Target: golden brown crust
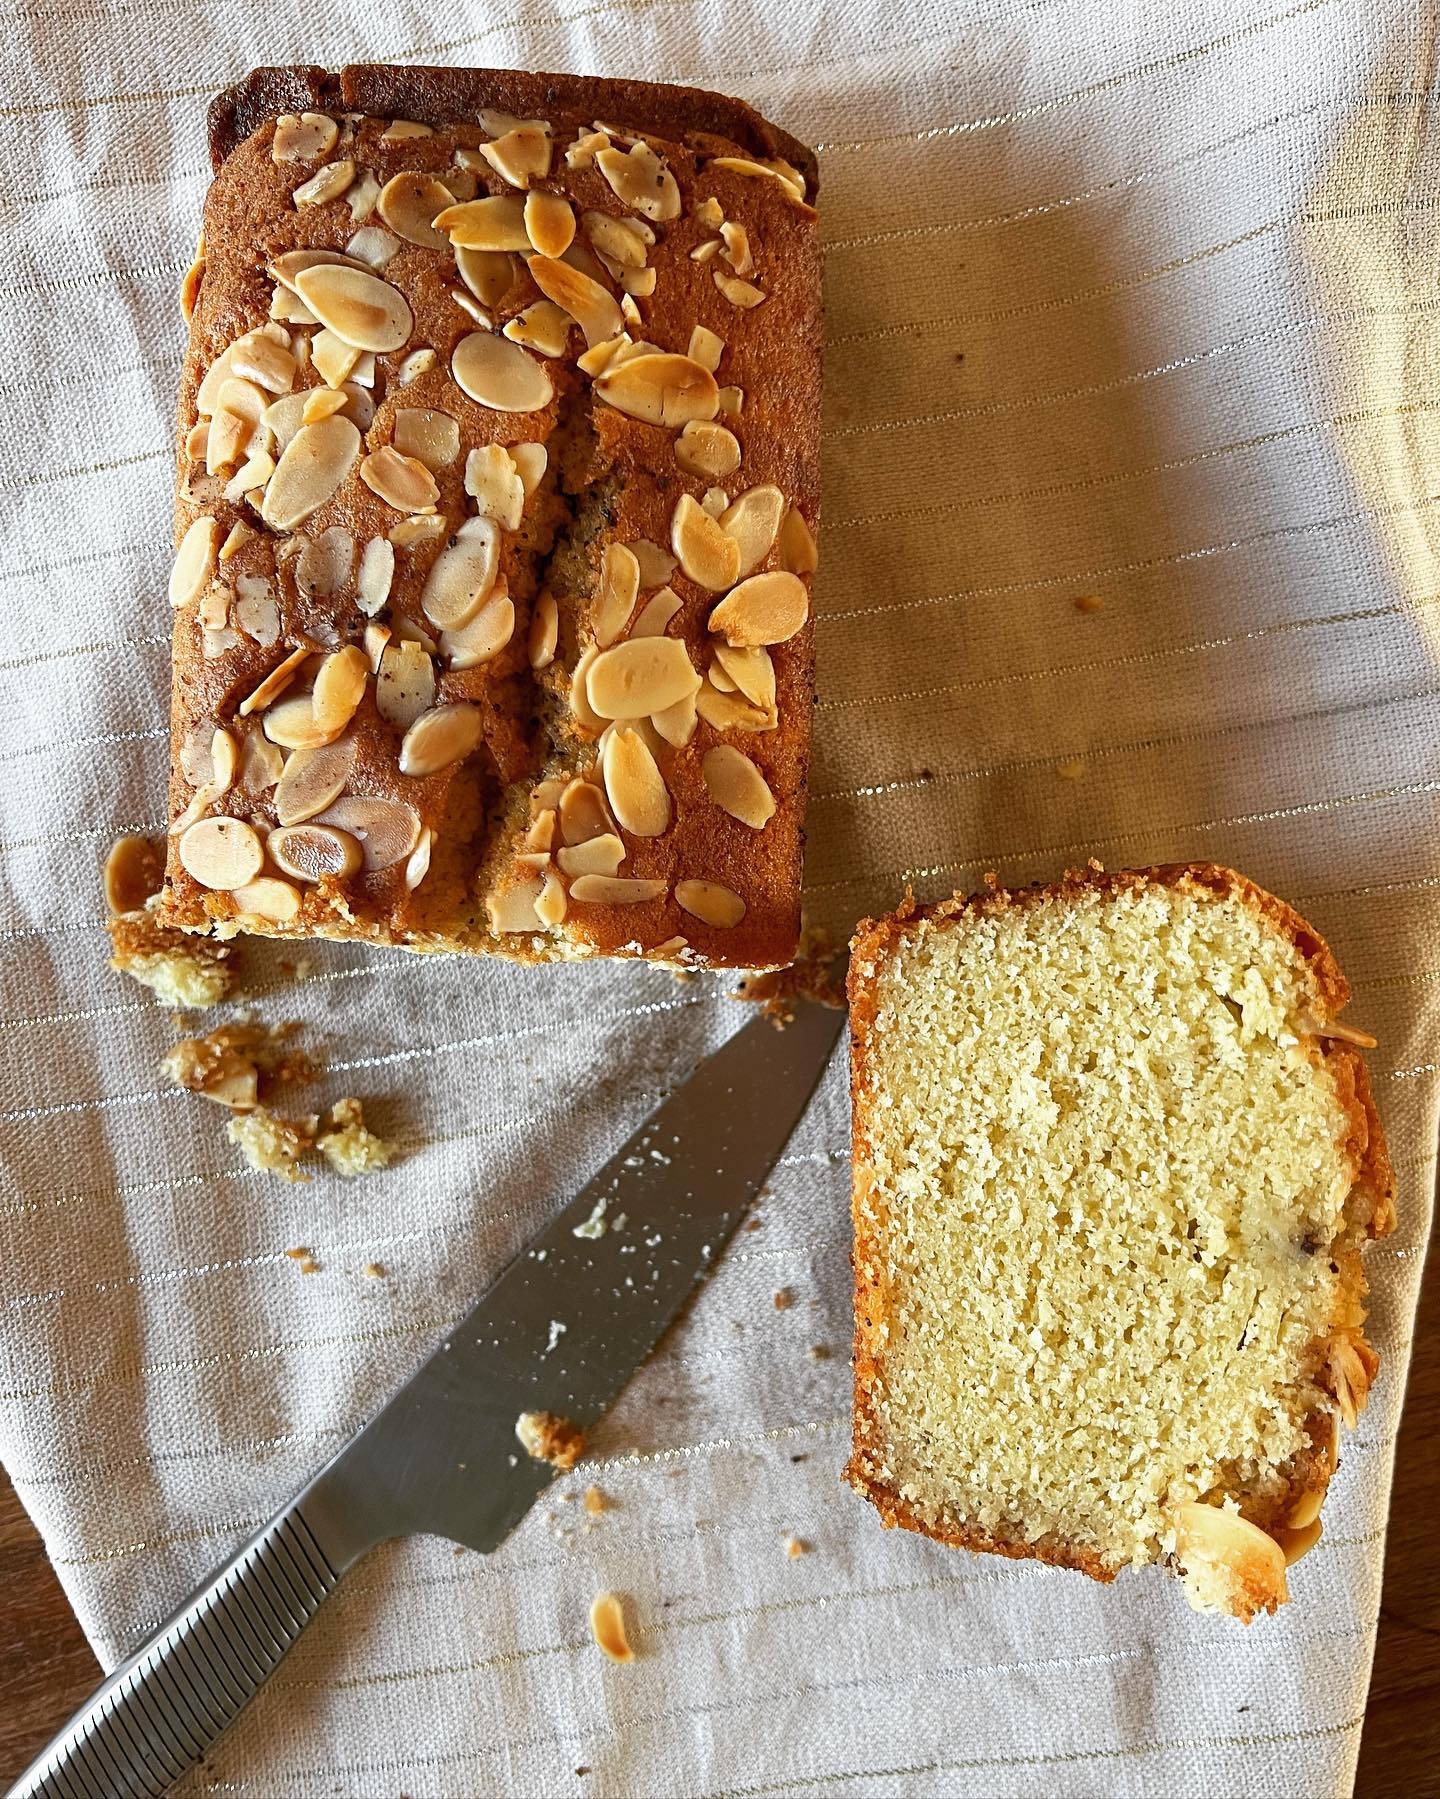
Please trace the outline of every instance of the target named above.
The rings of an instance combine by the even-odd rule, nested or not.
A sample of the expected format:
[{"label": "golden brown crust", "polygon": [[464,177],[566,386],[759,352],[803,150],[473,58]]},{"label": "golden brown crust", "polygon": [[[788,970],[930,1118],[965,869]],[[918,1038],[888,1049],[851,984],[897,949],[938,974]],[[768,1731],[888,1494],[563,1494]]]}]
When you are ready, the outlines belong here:
[{"label": "golden brown crust", "polygon": [[[406,169],[438,174],[491,138],[475,121],[484,106],[548,119],[554,127],[554,169],[535,185],[613,218],[624,210],[596,167],[567,168],[563,150],[596,120],[647,133],[677,180],[684,204],[649,255],[659,277],[654,297],[638,296],[639,336],[683,354],[695,323],[725,339],[717,382],[743,390],[742,412],[719,418],[742,441],[743,463],[726,488],[778,487],[813,531],[818,521],[820,312],[816,213],[779,183],[716,166],[715,157],[781,158],[799,170],[813,199],[815,156],[736,99],[653,84],[479,70],[396,69],[360,64],[333,74],[307,67],[259,70],[216,98],[209,119],[216,178],[206,202],[205,255],[177,412],[182,475],[201,380],[224,348],[266,322],[274,286],[264,266],[291,248],[343,249],[356,227],[344,199],[297,209],[291,191],[318,163],[274,163],[270,152],[278,115],[310,111],[341,117],[345,137],[322,157],[348,157],[383,183]],[[674,806],[671,826],[659,837],[626,837],[623,876],[665,882],[663,896],[634,906],[571,902],[561,937],[490,934],[480,900],[493,878],[508,879],[502,835],[517,849],[515,784],[544,774],[545,735],[534,720],[563,703],[555,676],[574,663],[574,634],[563,613],[561,654],[538,694],[525,652],[537,557],[572,526],[567,503],[539,493],[528,541],[501,552],[517,619],[509,644],[483,667],[441,669],[437,701],[471,703],[483,716],[480,748],[461,766],[411,780],[394,768],[396,733],[378,716],[372,683],[353,718],[358,754],[351,790],[412,805],[436,837],[422,886],[407,889],[404,864],[304,887],[296,916],[265,918],[191,878],[173,841],[162,915],[188,931],[353,938],[423,949],[473,948],[535,958],[649,954],[680,966],[784,966],[796,947],[813,682],[813,620],[772,648],[779,727],[757,733],[699,726],[689,744],[656,752]],[[468,399],[449,377],[453,348],[477,326],[450,296],[459,281],[451,253],[406,244],[382,274],[408,298],[415,324],[405,347],[433,347],[439,364],[401,392],[394,375],[403,351],[380,355],[381,383],[361,454],[389,445],[397,406],[448,411],[461,425],[461,456],[437,474],[439,510],[451,528],[473,510],[462,483],[467,448],[547,439],[555,461],[573,452],[571,474],[594,480],[602,523],[579,550],[596,579],[605,547],[645,539],[668,548],[675,504],[708,484],[676,467],[673,431],[596,404],[569,355],[544,363],[556,390],[550,405],[525,415],[495,412]],[[232,725],[238,705],[296,643],[325,650],[361,641],[365,617],[301,592],[271,533],[260,529],[226,565],[225,580],[272,581],[281,604],[281,634],[273,647],[242,639],[206,658],[194,603],[176,612],[170,812],[178,817],[195,792],[181,772],[181,753],[211,721]],[[693,212],[706,195],[749,232],[765,303],[748,311],[717,289],[713,264],[690,256],[715,230]],[[777,805],[759,832],[712,802],[701,764],[718,741],[733,745],[757,766]],[[337,526],[362,546],[390,533],[400,516],[353,477],[301,527],[302,540]],[[222,543],[237,522],[258,526],[253,506],[221,499],[190,463],[177,506],[177,541],[201,513],[213,514]],[[701,671],[714,643],[705,624],[717,598],[676,571],[669,580],[684,608],[667,635],[683,640]],[[675,887],[698,879],[738,891],[746,913],[736,925],[704,920],[679,904]],[[390,610],[420,624],[419,593],[439,545],[399,552]],[[230,793],[222,810],[264,832],[276,822],[269,799]],[[496,324],[541,297],[522,264]],[[434,126],[434,135],[380,143],[383,122],[398,117]],[[514,192],[480,165],[478,197]]]},{"label": "golden brown crust", "polygon": [[[1032,1544],[1001,1540],[971,1526],[923,1514],[882,1477],[883,1445],[873,1399],[881,1381],[878,1354],[891,1310],[878,1248],[886,1233],[883,1207],[875,1190],[869,1128],[874,1093],[870,1046],[878,1004],[880,973],[909,930],[921,921],[945,921],[1045,904],[1086,892],[1113,894],[1152,888],[1201,888],[1240,899],[1288,939],[1307,963],[1319,993],[1319,1027],[1331,1025],[1349,998],[1349,986],[1327,942],[1292,907],[1234,870],[1214,863],[1175,864],[1111,872],[1093,862],[1084,870],[1067,870],[1060,881],[1007,890],[990,877],[984,890],[920,906],[909,891],[893,913],[856,924],[847,985],[850,1005],[855,1307],[853,1446],[843,1477],[875,1506],[886,1525],[907,1528],[953,1546],[1073,1568],[1105,1582],[1117,1571],[1077,1544],[1050,1541]],[[1329,1334],[1314,1344],[1305,1370],[1331,1391],[1347,1386],[1357,1412],[1380,1361],[1363,1334],[1367,1285],[1360,1254],[1362,1241],[1387,1234],[1395,1226],[1394,1178],[1364,1059],[1352,1045],[1317,1032],[1314,1049],[1334,1077],[1349,1123],[1346,1144],[1356,1168],[1341,1233],[1330,1252],[1342,1276],[1339,1305]],[[1232,1492],[1245,1517],[1265,1530],[1283,1531],[1296,1520],[1312,1519],[1338,1462],[1334,1414],[1317,1410],[1305,1422],[1311,1444],[1286,1467],[1284,1482],[1273,1492]]]}]

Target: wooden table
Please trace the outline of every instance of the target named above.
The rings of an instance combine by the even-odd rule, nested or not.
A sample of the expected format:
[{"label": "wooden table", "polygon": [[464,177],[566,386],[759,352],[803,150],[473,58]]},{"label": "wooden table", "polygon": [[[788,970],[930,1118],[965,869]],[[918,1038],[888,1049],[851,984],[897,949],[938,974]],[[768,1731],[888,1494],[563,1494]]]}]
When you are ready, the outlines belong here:
[{"label": "wooden table", "polygon": [[[1356,1792],[1360,1799],[1440,1799],[1440,1493],[1440,1284],[1437,1280],[1422,1299],[1408,1397],[1399,1441],[1388,1556],[1375,1668],[1362,1744]],[[0,1784],[8,1785],[98,1679],[99,1671],[49,1566],[39,1541],[8,1483],[0,1476]]]}]

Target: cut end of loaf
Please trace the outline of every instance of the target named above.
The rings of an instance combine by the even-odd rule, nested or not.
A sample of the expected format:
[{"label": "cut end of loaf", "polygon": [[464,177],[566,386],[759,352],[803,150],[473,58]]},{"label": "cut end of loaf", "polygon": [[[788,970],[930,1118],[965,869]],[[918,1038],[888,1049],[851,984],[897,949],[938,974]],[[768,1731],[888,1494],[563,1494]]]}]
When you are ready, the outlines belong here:
[{"label": "cut end of loaf", "polygon": [[991,892],[861,926],[851,968],[855,1114],[856,1414],[850,1479],[891,1522],[964,1546],[1044,1559],[1108,1579],[1122,1568],[1166,1558],[1184,1573],[1192,1604],[1248,1618],[1285,1598],[1285,1555],[1269,1532],[1311,1521],[1334,1464],[1331,1418],[1356,1413],[1375,1361],[1364,1339],[1360,1241],[1390,1226],[1390,1176],[1361,1058],[1327,1029],[1348,993],[1328,948],[1290,909],[1230,871],[1204,865],[1108,876],[1097,868],[1047,889]]}]

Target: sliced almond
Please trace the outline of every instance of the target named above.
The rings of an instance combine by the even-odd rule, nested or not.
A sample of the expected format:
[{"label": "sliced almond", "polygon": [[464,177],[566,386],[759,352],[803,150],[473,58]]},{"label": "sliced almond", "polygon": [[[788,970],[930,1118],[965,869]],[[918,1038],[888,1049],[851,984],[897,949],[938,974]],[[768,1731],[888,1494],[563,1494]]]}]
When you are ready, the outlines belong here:
[{"label": "sliced almond", "polygon": [[735,156],[721,156],[711,159],[709,167],[742,175],[773,180],[792,198],[803,202],[805,198],[805,178],[787,162],[777,159],[767,162]]},{"label": "sliced almond", "polygon": [[753,284],[717,267],[712,273],[716,287],[732,306],[742,310],[750,310],[764,303],[767,297],[763,290]]},{"label": "sliced almond", "polygon": [[200,418],[190,429],[186,436],[184,448],[186,458],[190,462],[198,465],[204,463],[208,446],[209,422]]},{"label": "sliced almond", "polygon": [[427,618],[441,630],[457,630],[475,616],[494,588],[498,567],[500,540],[499,526],[490,518],[465,519],[432,565],[421,592],[420,605]]},{"label": "sliced almond", "polygon": [[497,308],[505,298],[516,279],[516,261],[513,254],[457,247],[455,251],[457,268],[466,287],[485,308]]},{"label": "sliced almond", "polygon": [[242,458],[258,431],[263,430],[263,418],[269,402],[266,391],[244,378],[232,375],[221,384],[206,443],[206,472],[215,473],[233,468]]},{"label": "sliced almond", "polygon": [[674,747],[680,748],[689,743],[697,727],[698,714],[697,695],[693,693],[667,707],[660,710],[651,715],[650,722],[658,735]]},{"label": "sliced almond", "polygon": [[716,928],[729,929],[739,924],[746,912],[745,902],[737,893],[722,884],[706,880],[686,880],[675,885],[676,902],[691,915]]},{"label": "sliced almond", "polygon": [[370,217],[374,212],[380,190],[380,183],[373,173],[363,169],[348,192],[346,198],[352,222],[357,223]]},{"label": "sliced almond", "polygon": [[689,254],[692,261],[704,263],[711,261],[717,256],[723,247],[723,240],[715,237],[702,242],[694,247]]},{"label": "sliced almond", "polygon": [[386,144],[433,136],[433,128],[428,124],[406,119],[397,119],[388,123],[385,129],[380,135],[380,142]]},{"label": "sliced almond", "polygon": [[387,533],[388,540],[398,549],[413,549],[421,545],[430,543],[449,532],[448,522],[443,516],[433,513],[406,516]]},{"label": "sliced almond", "polygon": [[534,909],[541,923],[553,929],[559,926],[565,919],[568,907],[566,889],[553,872],[546,875],[540,896],[534,901]]},{"label": "sliced almond", "polygon": [[479,666],[491,660],[507,647],[514,633],[515,607],[508,594],[497,588],[470,620],[456,629],[441,632],[440,647],[452,669],[459,670]]},{"label": "sliced almond", "polygon": [[214,817],[193,822],[179,837],[178,852],[180,863],[196,882],[211,890],[232,891],[254,879],[263,867],[264,849],[258,833],[246,822],[226,817]]},{"label": "sliced almond", "polygon": [[327,599],[341,593],[349,586],[354,569],[355,541],[350,532],[342,526],[335,526],[306,541],[294,567],[297,590],[308,598]]},{"label": "sliced almond", "polygon": [[323,658],[315,679],[311,704],[316,729],[328,739],[338,737],[349,724],[366,690],[369,678],[369,666],[363,651],[357,645],[349,645]]},{"label": "sliced almond", "polygon": [[737,416],[742,412],[744,396],[743,389],[735,385],[727,385],[718,389],[718,402],[717,409],[720,414],[727,416]]},{"label": "sliced almond", "polygon": [[435,669],[430,656],[419,643],[411,641],[391,644],[382,651],[376,685],[376,708],[387,722],[403,732],[424,712],[434,704],[436,685]]},{"label": "sliced almond", "polygon": [[524,840],[524,849],[529,852],[549,854],[553,846],[557,813],[552,806],[540,810],[534,817],[527,830]]},{"label": "sliced almond", "polygon": [[267,483],[275,469],[275,461],[267,452],[255,449],[224,489],[223,496],[228,503],[236,503]]},{"label": "sliced almond", "polygon": [[201,515],[190,524],[181,542],[169,579],[169,600],[173,608],[179,609],[197,602],[215,576],[218,523],[212,515]]},{"label": "sliced almond", "polygon": [[766,780],[754,763],[734,746],[721,744],[713,747],[706,753],[702,763],[702,771],[709,796],[720,809],[755,830],[761,830],[776,811],[776,801]]},{"label": "sliced almond", "polygon": [[537,596],[530,620],[527,644],[528,659],[532,669],[538,671],[550,665],[555,656],[558,639],[558,609],[556,601],[550,590],[544,589]]},{"label": "sliced almond", "polygon": [[789,641],[804,627],[809,615],[809,596],[802,580],[787,571],[774,570],[745,579],[728,593],[711,612],[707,628],[735,647],[771,645]]},{"label": "sliced almond", "polygon": [[163,886],[165,859],[164,850],[158,842],[140,835],[131,834],[119,838],[111,847],[104,866],[104,880],[107,903],[111,912],[118,915],[142,909],[148,899]]},{"label": "sliced almond", "polygon": [[595,379],[595,393],[622,412],[645,422],[676,429],[693,419],[706,420],[713,418],[718,410],[718,390],[712,373],[686,356],[664,352],[631,358],[619,364],[613,362]]},{"label": "sliced almond", "polygon": [[243,717],[271,706],[292,683],[311,653],[308,646],[302,645],[291,650],[239,704],[238,715]]},{"label": "sliced almond", "polygon": [[268,707],[262,719],[262,729],[272,742],[290,749],[319,747],[331,741],[330,734],[317,725],[314,717],[312,696],[307,692],[280,699]]},{"label": "sliced almond", "polygon": [[361,560],[357,583],[358,606],[368,616],[373,617],[383,608],[388,599],[394,574],[395,556],[394,548],[383,538],[375,538],[366,544]]},{"label": "sliced almond", "polygon": [[[306,390],[303,396],[302,424],[316,423],[345,409],[347,397],[342,389],[326,387]],[[333,338],[333,334],[327,333],[322,334]],[[352,352],[351,368],[355,358]]]},{"label": "sliced almond", "polygon": [[399,451],[392,444],[364,456],[359,465],[360,480],[387,504],[399,511],[410,513],[422,512],[434,508],[439,499],[439,489],[431,473],[424,463]]},{"label": "sliced almond", "polygon": [[182,280],[179,295],[182,317],[187,325],[191,323],[202,286],[205,263],[203,230],[196,253]]},{"label": "sliced almond", "polygon": [[372,674],[378,675],[384,650],[393,637],[389,625],[372,622],[365,626],[362,643]]},{"label": "sliced almond", "polygon": [[733,221],[723,221],[719,227],[725,248],[723,253],[736,275],[747,276],[753,272],[755,265],[748,234],[743,226]]},{"label": "sliced almond", "polygon": [[280,828],[270,833],[266,845],[270,857],[285,873],[305,883],[315,883],[325,878],[345,879],[359,871],[363,859],[360,843],[355,837],[334,827],[309,822]]},{"label": "sliced almond", "polygon": [[537,254],[528,258],[528,270],[542,294],[580,325],[590,349],[616,336],[624,329],[619,305],[605,288],[569,263]]},{"label": "sliced almond", "polygon": [[595,712],[589,700],[588,687],[589,670],[600,653],[596,645],[590,644],[584,648],[573,668],[568,693],[569,708],[573,725],[583,736],[598,737],[605,727],[607,721]]},{"label": "sliced almond", "polygon": [[[734,648],[722,641],[715,646],[715,661],[728,677],[734,690],[738,690],[755,706],[766,712],[774,711],[776,703],[776,683],[773,661],[764,647]],[[717,686],[716,671],[712,669],[711,678]]]},{"label": "sliced almond", "polygon": [[569,877],[578,877],[589,874],[614,876],[623,863],[626,851],[623,841],[612,832],[603,832],[573,846],[562,846],[556,854],[556,861],[561,871]]},{"label": "sliced almond", "polygon": [[764,561],[775,541],[787,507],[784,495],[778,487],[766,484],[750,488],[738,496],[719,517],[722,528],[736,540],[741,550],[740,577],[748,576]]},{"label": "sliced almond", "polygon": [[404,347],[413,327],[413,314],[404,296],[397,288],[367,270],[322,263],[298,273],[295,283],[298,293],[320,320],[346,343],[366,352],[390,352]]},{"label": "sliced almond", "polygon": [[279,608],[272,583],[267,578],[251,575],[240,575],[236,582],[236,598],[232,614],[236,626],[262,648],[272,647],[278,639],[280,627]]},{"label": "sliced almond", "polygon": [[478,199],[444,208],[434,220],[437,230],[444,233],[452,245],[458,248],[496,252],[528,251],[531,247],[525,223],[525,203],[518,194]]},{"label": "sliced almond", "polygon": [[681,494],[672,518],[671,543],[682,570],[689,579],[709,591],[717,592],[729,587],[738,579],[741,555],[740,545],[714,519],[708,515],[690,494]]},{"label": "sliced almond", "polygon": [[404,883],[408,891],[415,891],[423,882],[429,871],[435,837],[433,828],[425,827],[421,832],[419,842],[407,860],[404,873]]},{"label": "sliced almond", "polygon": [[418,718],[404,735],[399,754],[399,772],[413,778],[428,776],[461,761],[477,747],[482,738],[483,720],[479,709],[465,701],[437,707]]},{"label": "sliced almond", "polygon": [[1302,1494],[1300,1498],[1292,1507],[1285,1519],[1286,1527],[1293,1529],[1303,1529],[1319,1517],[1325,1496],[1324,1489],[1317,1491],[1308,1491]]},{"label": "sliced almond", "polygon": [[738,692],[726,692],[718,688],[708,678],[694,698],[699,716],[716,731],[736,730],[753,733],[769,732],[779,723],[776,713],[758,708]]},{"label": "sliced almond", "polygon": [[653,221],[661,222],[677,218],[682,210],[678,184],[661,157],[642,139],[634,143],[628,154],[613,147],[598,150],[594,161],[615,194],[627,208]]},{"label": "sliced almond", "polygon": [[272,294],[269,309],[269,318],[283,323],[314,326],[320,323],[298,295],[289,289],[277,284]]},{"label": "sliced almond", "polygon": [[401,408],[395,414],[393,441],[395,449],[405,456],[417,460],[434,473],[456,462],[460,449],[460,431],[458,421],[447,413],[433,409]]},{"label": "sliced almond", "polygon": [[360,843],[365,871],[369,873],[380,872],[408,858],[417,846],[421,833],[421,820],[413,808],[401,802],[370,796],[349,796],[339,799],[313,821],[349,833]]},{"label": "sliced almond", "polygon": [[592,616],[596,643],[602,649],[608,648],[622,635],[634,609],[639,590],[639,564],[632,551],[623,545],[611,542],[602,555],[600,582],[592,606]]},{"label": "sliced almond", "polygon": [[615,832],[615,821],[611,817],[603,791],[591,782],[577,777],[566,784],[559,797],[556,808],[562,841],[565,846],[573,846]]},{"label": "sliced almond", "polygon": [[644,837],[658,837],[668,828],[671,817],[670,796],[653,755],[639,731],[633,728],[610,732],[604,745],[602,763],[606,791],[612,811],[622,827],[633,835]]},{"label": "sliced almond", "polygon": [[387,225],[402,239],[432,249],[445,249],[448,244],[447,236],[436,225],[437,216],[453,207],[453,195],[433,175],[419,171],[403,171],[387,182],[378,195],[377,209]]},{"label": "sliced almond", "polygon": [[283,759],[280,749],[265,737],[262,731],[252,729],[246,733],[241,750],[237,786],[245,793],[257,797],[271,790],[278,784],[283,772]]},{"label": "sliced almond", "polygon": [[323,165],[316,173],[292,192],[292,201],[297,208],[322,205],[339,198],[349,189],[355,178],[356,166],[352,159],[341,159]]},{"label": "sliced almond", "polygon": [[588,669],[586,694],[595,713],[605,719],[635,719],[659,712],[696,691],[700,682],[684,642],[666,637],[651,637],[623,642],[600,652]]},{"label": "sliced almond", "polygon": [[301,912],[302,900],[300,892],[291,882],[270,876],[262,876],[232,890],[232,898],[242,915],[282,924],[292,923]]},{"label": "sliced almond", "polygon": [[295,283],[299,274],[309,269],[325,264],[342,267],[356,267],[361,266],[354,258],[342,252],[316,249],[299,249],[282,253],[266,265],[268,274],[288,289],[298,293]]},{"label": "sliced almond", "polygon": [[687,473],[702,479],[723,480],[739,468],[741,461],[741,446],[734,434],[725,427],[712,421],[692,420],[686,424],[675,444],[675,456],[678,466]]},{"label": "sliced almond", "polygon": [[729,505],[729,497],[725,490],[717,486],[710,486],[702,495],[699,502],[701,509],[718,522]]},{"label": "sliced almond", "polygon": [[798,575],[812,573],[818,568],[818,551],[815,539],[804,517],[797,507],[792,505],[785,511],[775,543],[776,556],[781,568]]},{"label": "sliced almond", "polygon": [[543,300],[534,303],[509,320],[502,329],[505,337],[552,359],[561,356],[567,351],[572,323],[571,317],[551,301]]},{"label": "sliced almond", "polygon": [[401,240],[380,226],[366,226],[354,233],[346,247],[346,254],[379,274],[402,248]]},{"label": "sliced almond", "polygon": [[594,251],[614,267],[614,273],[626,268],[637,269],[644,267],[646,260],[646,242],[635,232],[628,228],[628,221],[594,210],[582,213],[581,224]]},{"label": "sliced almond", "polygon": [[509,446],[509,455],[522,482],[526,499],[533,494],[543,480],[548,464],[548,450],[543,442],[522,442]]},{"label": "sliced almond", "polygon": [[693,206],[691,215],[698,224],[707,229],[717,230],[724,219],[724,212],[717,198],[711,194]]},{"label": "sliced almond", "polygon": [[452,372],[461,389],[476,402],[498,411],[520,413],[537,411],[548,405],[554,394],[553,384],[543,365],[518,345],[501,336],[477,332],[460,339],[452,359]]},{"label": "sliced almond", "polygon": [[569,895],[572,901],[609,906],[625,906],[649,902],[662,897],[666,890],[666,883],[662,880],[616,877],[588,874],[579,877],[570,884]]},{"label": "sliced almond", "polygon": [[689,358],[713,373],[718,369],[725,347],[725,340],[709,328],[698,324],[693,327],[687,350]]},{"label": "sliced almond", "polygon": [[474,296],[463,288],[452,287],[448,290],[450,299],[477,325],[483,330],[488,332],[493,328],[495,322],[492,312],[481,304]]},{"label": "sliced almond", "polygon": [[288,393],[294,382],[296,362],[289,348],[290,337],[283,325],[271,323],[241,336],[218,356],[202,381],[196,397],[196,411],[202,416],[211,416],[218,405],[220,389],[226,379],[236,376],[246,379],[274,394]]},{"label": "sliced almond", "polygon": [[1284,1553],[1273,1538],[1235,1511],[1197,1502],[1179,1505],[1174,1521],[1175,1555],[1184,1575],[1187,1597],[1195,1610],[1228,1613],[1249,1622],[1258,1611],[1271,1612],[1288,1598]]},{"label": "sliced almond", "polygon": [[544,257],[554,259],[561,257],[573,242],[575,231],[575,216],[569,201],[561,194],[535,189],[527,195],[523,214],[525,228],[530,244]]},{"label": "sliced almond", "polygon": [[518,125],[492,141],[478,146],[479,153],[492,168],[514,187],[526,190],[531,180],[544,178],[549,174],[552,151],[552,141],[548,128],[532,121]]},{"label": "sliced almond", "polygon": [[539,922],[536,907],[542,891],[541,877],[529,870],[521,870],[517,879],[486,896],[485,905],[490,928],[496,935],[535,931]]},{"label": "sliced almond", "polygon": [[1320,1519],[1316,1517],[1303,1527],[1277,1527],[1275,1537],[1282,1551],[1287,1569],[1295,1564],[1319,1542],[1323,1529]]},{"label": "sliced almond", "polygon": [[1331,1342],[1329,1357],[1330,1384],[1335,1396],[1340,1415],[1347,1429],[1353,1430],[1357,1427],[1359,1416],[1367,1404],[1370,1381],[1370,1373],[1354,1341],[1347,1336],[1338,1336]]},{"label": "sliced almond", "polygon": [[362,445],[359,431],[344,415],[335,415],[312,425],[302,426],[287,445],[266,488],[260,515],[273,530],[290,532],[333,496],[356,462]]},{"label": "sliced almond", "polygon": [[271,148],[273,162],[306,161],[325,154],[334,146],[338,136],[338,127],[335,120],[325,115],[308,111],[297,114],[283,114],[276,119]]},{"label": "sliced almond", "polygon": [[480,516],[494,519],[506,530],[513,532],[519,530],[526,495],[524,483],[511,453],[501,445],[492,443],[469,451],[465,467],[465,485],[467,493],[475,500]]},{"label": "sliced almond", "polygon": [[677,565],[676,558],[659,545],[648,539],[634,540],[630,545],[639,565],[642,591],[662,586],[670,581]]},{"label": "sliced almond", "polygon": [[438,358],[434,348],[423,346],[406,354],[399,364],[396,375],[397,385],[403,389],[437,366]]},{"label": "sliced almond", "polygon": [[241,520],[234,524],[222,544],[218,553],[218,558],[221,564],[228,562],[248,544],[256,538],[258,534],[251,526]]}]

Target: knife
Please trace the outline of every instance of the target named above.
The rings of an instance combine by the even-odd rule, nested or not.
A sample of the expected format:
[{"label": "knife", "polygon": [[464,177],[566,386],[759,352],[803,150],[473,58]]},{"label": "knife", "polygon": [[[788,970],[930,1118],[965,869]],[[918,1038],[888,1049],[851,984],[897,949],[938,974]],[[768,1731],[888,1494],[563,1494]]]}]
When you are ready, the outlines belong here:
[{"label": "knife", "polygon": [[600,1420],[711,1268],[784,1148],[822,1075],[845,1019],[841,1011],[803,1000],[783,1030],[758,1016],[712,1053],[507,1267],[415,1375],[309,1483],[191,1596],[142,1648],[110,1676],[11,1789],[10,1799],[131,1799],[160,1795],[200,1760],[264,1683],[346,1572],[371,1548],[398,1535],[431,1532],[483,1553],[498,1548],[556,1472],[520,1451],[515,1423],[526,1411],[551,1411],[587,1428]]}]

